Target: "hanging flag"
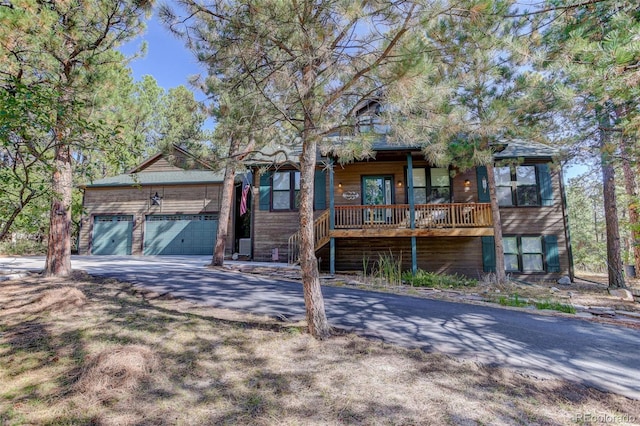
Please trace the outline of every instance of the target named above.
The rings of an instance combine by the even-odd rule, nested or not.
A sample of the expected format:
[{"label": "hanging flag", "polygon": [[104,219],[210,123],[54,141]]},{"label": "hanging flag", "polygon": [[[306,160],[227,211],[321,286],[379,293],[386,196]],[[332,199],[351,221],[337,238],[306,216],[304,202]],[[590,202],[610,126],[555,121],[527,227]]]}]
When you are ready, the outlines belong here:
[{"label": "hanging flag", "polygon": [[249,182],[245,183],[243,189],[242,188],[242,193],[240,205],[240,215],[242,216],[246,214],[247,212],[247,200],[250,187]]}]

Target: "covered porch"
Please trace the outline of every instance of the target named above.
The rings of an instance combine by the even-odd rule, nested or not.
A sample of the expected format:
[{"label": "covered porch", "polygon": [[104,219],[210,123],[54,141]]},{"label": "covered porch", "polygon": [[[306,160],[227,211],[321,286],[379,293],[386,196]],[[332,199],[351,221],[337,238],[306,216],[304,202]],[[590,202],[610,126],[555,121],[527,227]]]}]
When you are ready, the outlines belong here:
[{"label": "covered porch", "polygon": [[[333,162],[326,168],[328,180],[327,190],[329,209],[318,215],[314,223],[315,245],[316,251],[328,244],[330,273],[335,273],[336,253],[336,239],[410,238],[412,271],[417,271],[417,238],[434,237],[481,237],[494,235],[490,203],[485,202],[488,194],[486,180],[469,176],[452,179],[447,189],[447,199],[443,202],[443,198],[418,203],[414,194],[425,196],[425,182],[418,182],[414,192],[413,152],[405,152],[405,156],[398,153],[384,163],[374,163],[339,169],[340,179],[335,181]],[[289,240],[289,261],[293,263],[298,260],[300,239],[297,232]],[[372,196],[368,183],[375,180],[378,184],[376,195],[382,193],[381,197]],[[451,193],[455,188],[460,190],[455,202]],[[475,179],[478,187],[477,193],[471,186]],[[418,166],[424,170],[425,164],[423,159]],[[466,199],[459,199],[463,193]],[[371,170],[377,174],[371,176]]]}]

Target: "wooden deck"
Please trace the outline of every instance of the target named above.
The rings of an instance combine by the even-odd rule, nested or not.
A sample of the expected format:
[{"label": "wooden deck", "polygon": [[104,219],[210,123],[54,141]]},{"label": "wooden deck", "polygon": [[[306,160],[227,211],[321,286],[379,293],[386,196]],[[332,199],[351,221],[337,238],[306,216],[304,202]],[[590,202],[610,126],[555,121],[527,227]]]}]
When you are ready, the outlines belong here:
[{"label": "wooden deck", "polygon": [[[387,238],[410,237],[450,237],[454,236],[467,237],[492,236],[493,232],[490,203],[449,203],[447,204],[423,204],[415,205],[413,224],[411,220],[410,205],[404,204],[365,206],[335,206],[334,227],[330,228],[330,212],[326,211],[315,221],[314,225],[316,250],[328,243],[331,238]],[[299,254],[300,242],[299,232],[289,238],[289,263],[296,262]]]}]

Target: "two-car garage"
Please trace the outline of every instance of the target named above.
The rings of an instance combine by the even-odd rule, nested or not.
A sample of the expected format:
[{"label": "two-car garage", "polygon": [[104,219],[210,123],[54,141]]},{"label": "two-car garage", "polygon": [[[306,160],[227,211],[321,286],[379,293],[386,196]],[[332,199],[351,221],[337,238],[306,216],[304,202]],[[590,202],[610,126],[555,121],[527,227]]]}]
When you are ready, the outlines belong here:
[{"label": "two-car garage", "polygon": [[[213,253],[215,242],[218,222],[216,214],[193,214],[187,215],[181,214],[161,215],[145,215],[144,220],[144,225],[142,245],[144,255],[207,255]],[[132,251],[134,215],[101,215],[94,218],[91,253],[95,255],[130,255]]]},{"label": "two-car garage", "polygon": [[158,153],[125,173],[96,180],[84,186],[83,206],[84,212],[80,225],[78,244],[78,254],[92,255],[212,255],[214,250],[221,204],[224,170],[218,170],[177,146],[166,151]]}]

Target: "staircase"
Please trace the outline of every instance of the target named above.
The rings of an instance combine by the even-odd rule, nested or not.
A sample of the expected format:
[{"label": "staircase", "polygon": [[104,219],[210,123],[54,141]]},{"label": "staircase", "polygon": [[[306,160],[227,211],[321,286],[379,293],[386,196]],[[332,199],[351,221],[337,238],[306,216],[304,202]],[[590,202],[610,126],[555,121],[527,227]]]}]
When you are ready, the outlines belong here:
[{"label": "staircase", "polygon": [[[329,230],[330,218],[330,214],[329,210],[325,210],[314,222],[314,246],[316,251],[325,245],[330,241]],[[294,264],[299,262],[300,250],[300,244],[301,240],[300,231],[299,231],[289,237],[288,244],[288,264]]]}]

